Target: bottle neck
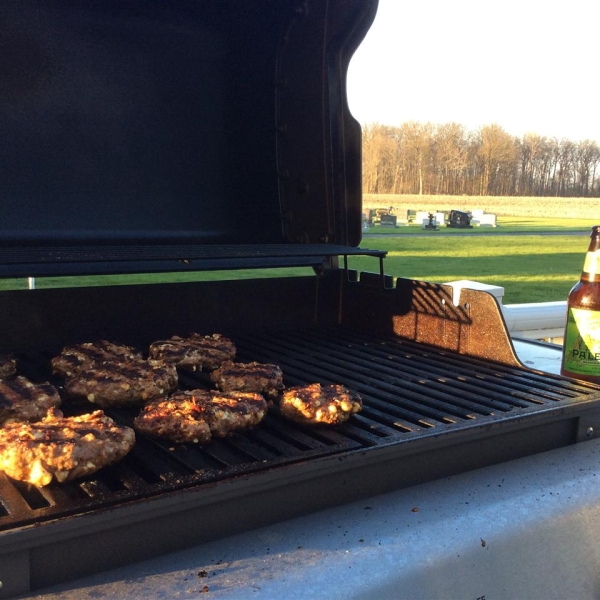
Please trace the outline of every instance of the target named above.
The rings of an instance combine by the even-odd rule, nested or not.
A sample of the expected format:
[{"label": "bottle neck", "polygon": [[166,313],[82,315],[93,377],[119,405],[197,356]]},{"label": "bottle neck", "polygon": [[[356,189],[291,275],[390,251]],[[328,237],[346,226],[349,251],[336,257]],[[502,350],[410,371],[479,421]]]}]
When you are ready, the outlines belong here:
[{"label": "bottle neck", "polygon": [[593,244],[591,244],[590,248],[586,254],[581,278],[582,280],[591,282],[600,281],[600,247],[592,249]]}]

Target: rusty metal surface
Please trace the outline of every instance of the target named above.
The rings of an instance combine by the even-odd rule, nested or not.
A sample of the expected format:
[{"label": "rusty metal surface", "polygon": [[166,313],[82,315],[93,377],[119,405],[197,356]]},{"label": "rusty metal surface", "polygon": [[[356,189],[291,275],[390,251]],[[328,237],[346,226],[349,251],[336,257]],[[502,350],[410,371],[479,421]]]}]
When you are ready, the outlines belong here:
[{"label": "rusty metal surface", "polygon": [[380,275],[361,273],[360,284],[347,283],[344,298],[343,322],[373,330],[395,334],[406,339],[463,354],[516,366],[521,366],[506,328],[499,305],[491,294],[463,288],[458,305],[454,304],[452,287],[418,280],[397,278],[395,286],[384,289]]},{"label": "rusty metal surface", "polygon": [[461,292],[459,304],[455,305],[453,299],[453,291],[451,287],[423,282],[400,279],[397,285],[401,294],[409,296],[412,300],[412,313],[410,317],[398,316],[394,317],[394,330],[398,335],[451,350],[463,354],[515,365],[519,364],[507,331],[497,302],[491,294],[465,288]]}]

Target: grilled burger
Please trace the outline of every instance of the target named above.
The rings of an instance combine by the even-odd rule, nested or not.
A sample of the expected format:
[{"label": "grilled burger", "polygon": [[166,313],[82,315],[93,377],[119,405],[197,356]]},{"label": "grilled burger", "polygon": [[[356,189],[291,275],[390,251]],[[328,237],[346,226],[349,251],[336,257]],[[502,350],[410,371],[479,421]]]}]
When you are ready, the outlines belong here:
[{"label": "grilled burger", "polygon": [[23,376],[19,376],[10,381],[0,380],[0,425],[13,422],[41,420],[47,413],[50,408],[59,407],[61,399],[56,389],[48,383],[34,384]]},{"label": "grilled burger", "polygon": [[283,377],[282,372],[279,366],[272,364],[264,364],[256,362],[244,363],[236,363],[228,361],[215,370],[211,374],[211,380],[220,391],[240,391],[255,392],[263,394],[269,397],[276,397],[283,388]]},{"label": "grilled burger", "polygon": [[0,379],[9,379],[13,377],[16,373],[16,360],[11,356],[4,355],[0,355]]},{"label": "grilled burger", "polygon": [[176,388],[178,381],[176,368],[161,361],[135,358],[123,361],[116,359],[106,361],[91,368],[80,370],[73,376],[68,378],[65,384],[65,392],[69,398],[86,399],[102,408],[118,406],[136,405],[157,397],[162,396]]},{"label": "grilled burger", "polygon": [[135,440],[135,433],[131,428],[118,425],[101,411],[73,417],[64,417],[58,409],[51,409],[42,421],[35,423],[9,423],[0,429],[0,469],[12,478],[40,486],[48,485],[54,479],[61,483],[93,473],[106,466],[121,460],[133,447]]},{"label": "grilled burger", "polygon": [[141,359],[141,352],[130,346],[117,344],[104,340],[93,342],[88,342],[76,345],[65,347],[59,355],[53,358],[51,362],[53,373],[63,377],[70,377],[82,370],[86,370],[102,364],[106,362],[115,360],[122,361]]},{"label": "grilled burger", "polygon": [[217,368],[224,362],[234,360],[236,353],[235,344],[229,339],[221,334],[203,335],[195,333],[186,338],[174,336],[166,340],[157,341],[151,344],[149,350],[149,356],[173,364],[178,368],[195,371],[210,370]]},{"label": "grilled burger", "polygon": [[189,391],[177,391],[167,398],[157,399],[147,403],[134,421],[134,426],[138,431],[151,436],[162,437],[178,443],[185,443],[189,442],[205,444],[210,442],[213,436],[221,438],[233,432],[246,430],[257,425],[265,416],[268,408],[265,400],[260,394],[249,392],[218,392],[197,389]]},{"label": "grilled burger", "polygon": [[351,415],[359,412],[362,408],[362,399],[357,393],[349,390],[343,386],[334,384],[328,385],[322,385],[318,383],[303,386],[298,386],[290,388],[283,393],[279,406],[283,416],[293,421],[304,424],[319,424],[336,425],[347,421]]}]

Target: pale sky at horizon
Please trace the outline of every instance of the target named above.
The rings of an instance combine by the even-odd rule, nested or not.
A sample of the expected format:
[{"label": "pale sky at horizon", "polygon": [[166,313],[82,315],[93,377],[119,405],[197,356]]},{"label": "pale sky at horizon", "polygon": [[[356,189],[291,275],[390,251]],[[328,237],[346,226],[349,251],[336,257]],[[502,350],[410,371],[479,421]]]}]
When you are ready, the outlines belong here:
[{"label": "pale sky at horizon", "polygon": [[471,131],[496,122],[512,135],[521,136],[528,132],[575,141],[590,139],[600,142],[599,96],[598,92],[600,77],[596,69],[600,32],[600,0],[545,1],[539,0],[506,0],[502,3],[486,0],[379,0],[378,12],[372,27],[351,61],[348,76],[348,100],[352,115],[363,124],[376,122],[396,126],[408,121],[431,122],[437,124],[458,122]]}]

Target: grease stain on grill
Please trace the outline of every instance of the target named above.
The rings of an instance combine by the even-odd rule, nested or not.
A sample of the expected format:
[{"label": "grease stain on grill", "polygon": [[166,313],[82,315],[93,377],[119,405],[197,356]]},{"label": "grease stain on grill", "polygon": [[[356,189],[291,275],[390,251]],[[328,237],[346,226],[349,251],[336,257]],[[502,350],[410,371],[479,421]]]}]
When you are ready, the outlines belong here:
[{"label": "grease stain on grill", "polygon": [[398,422],[394,422],[393,425],[401,431],[403,431],[407,433],[410,433],[414,431],[413,429],[403,424]]}]

